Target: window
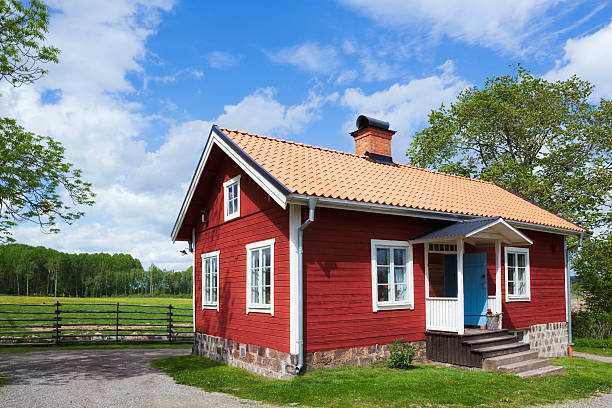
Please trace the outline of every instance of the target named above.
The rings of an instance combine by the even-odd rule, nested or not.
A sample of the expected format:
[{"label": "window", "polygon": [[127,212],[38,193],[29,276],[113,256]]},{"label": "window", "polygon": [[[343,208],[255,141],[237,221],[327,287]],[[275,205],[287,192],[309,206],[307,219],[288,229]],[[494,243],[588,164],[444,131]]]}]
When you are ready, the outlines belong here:
[{"label": "window", "polygon": [[214,309],[219,310],[218,290],[219,284],[219,257],[220,251],[214,251],[216,252],[207,253],[202,255],[202,309]]},{"label": "window", "polygon": [[456,253],[457,251],[457,245],[455,244],[430,243],[428,247],[429,248],[429,252],[440,253]]},{"label": "window", "polygon": [[371,240],[372,282],[373,311],[392,309],[413,308],[413,284],[412,261],[412,253],[411,246],[405,241],[397,241]]},{"label": "window", "polygon": [[224,190],[224,220],[227,221],[236,218],[240,216],[240,180],[241,176],[239,175],[232,179],[227,181],[223,184]]},{"label": "window", "polygon": [[274,266],[274,247],[275,239],[268,240],[246,245],[247,253],[247,313],[252,312],[260,312],[273,314]]},{"label": "window", "polygon": [[505,254],[506,296],[506,301],[530,301],[530,277],[529,254],[529,250],[525,248],[521,248],[505,247]]}]

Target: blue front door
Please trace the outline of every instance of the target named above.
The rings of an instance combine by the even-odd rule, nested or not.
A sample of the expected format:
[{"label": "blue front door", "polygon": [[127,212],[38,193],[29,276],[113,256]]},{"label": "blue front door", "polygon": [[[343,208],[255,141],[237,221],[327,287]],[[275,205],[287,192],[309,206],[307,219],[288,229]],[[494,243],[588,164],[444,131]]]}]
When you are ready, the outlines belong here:
[{"label": "blue front door", "polygon": [[463,261],[464,302],[464,319],[465,325],[486,325],[487,295],[486,260],[486,253],[472,253],[464,254]]}]

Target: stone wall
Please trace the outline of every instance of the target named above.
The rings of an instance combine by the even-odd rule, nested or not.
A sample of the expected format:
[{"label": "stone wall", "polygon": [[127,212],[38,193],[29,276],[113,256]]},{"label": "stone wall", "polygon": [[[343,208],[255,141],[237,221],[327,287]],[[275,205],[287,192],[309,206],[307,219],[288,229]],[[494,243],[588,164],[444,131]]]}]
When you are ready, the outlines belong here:
[{"label": "stone wall", "polygon": [[[289,378],[295,375],[295,368],[297,364],[298,356],[261,346],[236,342],[231,340],[196,332],[193,350],[193,354],[205,357],[247,370],[271,378]],[[388,357],[389,351],[387,345],[376,345],[371,346],[305,353],[305,364],[307,369],[347,365],[358,366],[367,366],[375,361]],[[410,342],[421,349],[414,358],[419,359],[425,359],[425,341]]]},{"label": "stone wall", "polygon": [[529,343],[532,350],[539,352],[540,357],[552,357],[567,356],[568,341],[568,327],[567,322],[555,322],[557,323],[552,323],[533,325],[526,332],[523,341]]}]

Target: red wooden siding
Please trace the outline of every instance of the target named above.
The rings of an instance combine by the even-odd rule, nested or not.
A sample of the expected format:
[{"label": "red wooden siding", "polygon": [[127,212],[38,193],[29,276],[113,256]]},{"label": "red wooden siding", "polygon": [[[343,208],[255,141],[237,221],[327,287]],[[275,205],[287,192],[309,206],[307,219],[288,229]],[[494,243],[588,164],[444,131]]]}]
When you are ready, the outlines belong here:
[{"label": "red wooden siding", "polygon": [[[307,352],[389,343],[396,338],[407,340],[425,340],[424,254],[423,245],[414,246],[414,294],[415,310],[381,310],[375,313],[372,309],[371,239],[406,240],[418,234],[436,228],[436,221],[369,213],[317,208],[314,222],[304,232],[305,312],[305,347]],[[302,220],[307,216],[303,213]]]},{"label": "red wooden siding", "polygon": [[[231,160],[219,160],[211,169],[215,172],[213,177],[209,177],[208,184],[205,189],[200,190],[202,206],[210,212],[208,225],[199,224],[195,249],[196,331],[241,342],[269,347],[289,353],[289,273],[288,212],[281,208],[243,172]],[[265,240],[275,238],[274,259],[274,316],[262,313],[246,313],[246,244]],[[219,265],[219,310],[202,310],[201,254],[220,250]],[[236,176],[241,173],[240,190],[240,217],[227,222],[223,222],[223,182]]]}]

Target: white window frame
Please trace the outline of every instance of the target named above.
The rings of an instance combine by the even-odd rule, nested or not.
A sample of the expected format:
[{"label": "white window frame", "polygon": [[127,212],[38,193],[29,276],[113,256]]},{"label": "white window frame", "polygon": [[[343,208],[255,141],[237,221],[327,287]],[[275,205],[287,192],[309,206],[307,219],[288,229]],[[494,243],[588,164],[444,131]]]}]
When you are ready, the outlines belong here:
[{"label": "white window frame", "polygon": [[[268,313],[274,316],[274,253],[275,239],[269,239],[267,240],[261,241],[248,244],[245,246],[246,250],[246,313],[248,314],[252,312],[261,313]],[[255,304],[251,303],[251,251],[265,248],[270,246],[270,304]]]},{"label": "white window frame", "polygon": [[[202,310],[207,309],[214,309],[219,311],[219,280],[220,268],[219,259],[220,251],[215,251],[213,252],[205,253],[201,255],[202,262],[201,267],[201,273],[202,281],[201,279],[202,299]],[[205,292],[206,288],[205,283],[206,282],[205,275],[205,259],[216,259],[217,272],[216,275],[216,287],[217,291],[216,302],[206,302],[205,297]]]},{"label": "white window frame", "polygon": [[[414,309],[414,290],[413,267],[413,249],[411,244],[407,241],[381,240],[377,240],[371,239],[371,262],[372,284],[372,301],[373,313],[381,310]],[[398,302],[389,302],[391,301],[379,302],[378,299],[377,259],[376,249],[380,247],[391,248],[404,248],[406,251],[406,265],[407,287],[407,296],[406,300]]]},{"label": "white window frame", "polygon": [[[224,221],[228,221],[240,217],[240,194],[241,188],[240,183],[241,175],[239,175],[223,183],[224,197]],[[229,209],[229,188],[237,184],[237,195],[236,199],[237,205],[237,209],[231,214],[228,213]]]},{"label": "white window frame", "polygon": [[[505,280],[505,302],[527,301],[531,301],[530,286],[530,263],[529,250],[528,248],[512,247],[504,247],[504,258]],[[525,254],[525,268],[526,290],[526,295],[514,295],[509,293],[508,286],[508,253],[519,254]],[[518,263],[518,257],[517,260]]]}]

